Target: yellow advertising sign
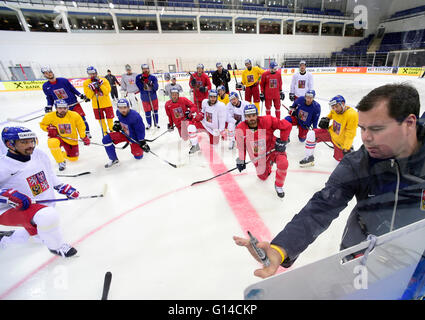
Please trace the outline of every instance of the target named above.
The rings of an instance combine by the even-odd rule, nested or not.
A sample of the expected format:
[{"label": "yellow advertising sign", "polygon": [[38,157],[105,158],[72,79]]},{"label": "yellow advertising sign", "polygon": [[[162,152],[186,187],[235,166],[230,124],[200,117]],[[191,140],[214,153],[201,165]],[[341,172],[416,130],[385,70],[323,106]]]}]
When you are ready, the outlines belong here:
[{"label": "yellow advertising sign", "polygon": [[398,70],[398,75],[402,75],[419,76],[421,74],[422,68],[418,67],[420,68],[404,67],[400,67]]},{"label": "yellow advertising sign", "polygon": [[31,90],[41,90],[42,88],[43,83],[47,81],[43,80],[40,80],[42,81],[11,81],[3,82],[2,84],[5,90],[8,91],[12,91]]}]

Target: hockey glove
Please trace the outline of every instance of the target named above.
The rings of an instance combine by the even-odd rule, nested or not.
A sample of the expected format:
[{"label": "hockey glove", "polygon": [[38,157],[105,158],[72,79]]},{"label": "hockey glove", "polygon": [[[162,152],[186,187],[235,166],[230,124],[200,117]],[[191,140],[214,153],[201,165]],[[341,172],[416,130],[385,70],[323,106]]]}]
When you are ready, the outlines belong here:
[{"label": "hockey glove", "polygon": [[295,99],[295,94],[291,93],[290,92],[289,97],[290,101],[294,101]]},{"label": "hockey glove", "polygon": [[275,151],[277,152],[284,153],[286,150],[286,144],[289,142],[285,141],[282,141],[282,140],[278,138],[277,140],[276,138],[275,147]]},{"label": "hockey glove", "polygon": [[294,115],[294,114],[297,109],[296,107],[289,107],[289,111],[288,112],[290,116]]},{"label": "hockey glove", "polygon": [[238,157],[236,160],[236,165],[239,171],[240,172],[242,172],[245,168],[246,170],[246,164],[245,160],[240,160]]},{"label": "hockey glove", "polygon": [[319,125],[318,123],[319,128],[324,129],[328,129],[329,127],[330,119],[326,117],[322,117],[320,120]]},{"label": "hockey glove", "polygon": [[66,195],[67,198],[71,199],[75,199],[79,197],[79,192],[69,184],[61,184],[53,187],[60,194]]},{"label": "hockey glove", "polygon": [[202,94],[203,93],[207,92],[207,87],[201,86],[200,88],[199,86],[199,90]]},{"label": "hockey glove", "polygon": [[116,121],[118,120],[114,121],[114,124],[112,130],[113,128],[113,131],[117,132],[121,132],[122,129],[123,131],[120,121]]},{"label": "hockey glove", "polygon": [[8,204],[14,208],[20,210],[24,210],[28,209],[32,202],[30,198],[24,194],[21,193],[14,189],[10,188],[11,189],[4,189],[0,190],[0,196],[5,197],[7,200],[7,204]]},{"label": "hockey glove", "polygon": [[141,140],[140,142],[139,140],[139,144],[143,151],[147,153],[150,152],[150,148],[147,144],[145,140]]},{"label": "hockey glove", "polygon": [[285,95],[283,91],[280,91],[280,100],[284,101],[283,100],[285,99]]},{"label": "hockey glove", "polygon": [[53,106],[49,105],[45,107],[45,113],[53,112],[52,111],[52,107]]},{"label": "hockey glove", "polygon": [[167,125],[167,129],[170,133],[171,132],[174,130],[174,125],[169,123]]},{"label": "hockey glove", "polygon": [[185,111],[185,117],[187,120],[191,120],[193,118],[192,114],[190,110],[186,110],[188,111]]},{"label": "hockey glove", "polygon": [[90,144],[90,140],[87,136],[82,139],[82,140],[84,144],[84,145],[89,146]]},{"label": "hockey glove", "polygon": [[56,127],[52,125],[50,125],[47,127],[48,137],[50,138],[54,138],[58,136],[58,131]]},{"label": "hockey glove", "polygon": [[192,78],[190,82],[191,86],[194,87],[196,86],[197,82],[195,78]]},{"label": "hockey glove", "polygon": [[261,101],[264,102],[265,100],[265,98],[264,93],[260,93],[260,95],[259,96]]},{"label": "hockey glove", "polygon": [[236,90],[240,90],[239,91],[243,90],[244,92],[245,89],[243,85],[244,84],[238,83],[236,86]]}]

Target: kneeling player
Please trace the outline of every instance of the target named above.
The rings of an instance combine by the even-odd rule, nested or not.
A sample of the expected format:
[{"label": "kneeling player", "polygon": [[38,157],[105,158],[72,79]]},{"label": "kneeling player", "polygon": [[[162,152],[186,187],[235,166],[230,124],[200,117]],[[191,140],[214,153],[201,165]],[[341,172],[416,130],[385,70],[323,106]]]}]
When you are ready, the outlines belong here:
[{"label": "kneeling player", "polygon": [[60,219],[59,214],[54,207],[53,202],[43,205],[32,201],[51,199],[55,198],[54,190],[70,198],[78,198],[79,192],[70,185],[61,183],[52,170],[49,158],[43,151],[36,149],[36,134],[24,127],[5,127],[2,132],[2,141],[8,149],[7,154],[0,157],[0,201],[0,221],[0,225],[20,227],[13,231],[0,234],[0,248],[5,248],[8,244],[26,243],[32,235],[37,238],[54,254],[66,257],[74,256],[78,251],[64,242],[60,228]]},{"label": "kneeling player", "polygon": [[316,130],[318,122],[320,116],[321,110],[320,104],[314,101],[315,95],[315,90],[310,90],[306,92],[305,97],[301,97],[296,100],[290,109],[289,114],[291,114],[284,119],[288,121],[294,126],[298,126],[298,137],[300,142],[304,142],[306,139],[307,133],[311,127]]},{"label": "kneeling player", "polygon": [[187,98],[179,96],[179,89],[175,88],[170,90],[171,99],[165,103],[165,110],[169,120],[168,126],[168,130],[171,131],[174,129],[174,125],[178,130],[179,134],[185,141],[188,139],[188,135],[187,128],[190,123],[188,119],[190,115],[195,115],[197,111],[197,106]]},{"label": "kneeling player", "polygon": [[244,110],[245,106],[249,105],[248,101],[243,101],[239,99],[238,93],[234,92],[231,92],[229,98],[230,102],[226,105],[227,111],[227,124],[228,134],[229,146],[229,150],[233,150],[235,143],[235,129],[237,125],[241,122],[245,121]]},{"label": "kneeling player", "polygon": [[[78,135],[81,137],[85,145],[90,145],[90,140],[86,135],[86,128],[83,119],[78,113],[68,110],[68,105],[65,100],[55,100],[56,112],[50,112],[45,115],[40,123],[41,130],[48,132],[48,138],[47,143],[52,155],[59,166],[59,170],[62,171],[66,169],[66,159],[70,161],[77,161],[79,156]],[[64,152],[60,149],[62,148],[66,151]]]},{"label": "kneeling player", "polygon": [[214,145],[218,144],[220,136],[225,137],[225,127],[227,116],[226,106],[217,99],[218,94],[216,90],[211,89],[208,94],[208,99],[204,99],[202,102],[202,108],[200,114],[193,115],[189,115],[189,119],[193,120],[193,123],[188,126],[188,131],[190,140],[192,147],[188,154],[192,154],[200,150],[197,134],[199,129],[208,133],[210,142],[210,145]]},{"label": "kneeling player", "polygon": [[[285,120],[280,120],[269,115],[263,116],[258,116],[258,111],[255,105],[251,104],[244,108],[245,121],[240,123],[236,129],[236,135],[237,147],[239,151],[239,156],[236,160],[237,166],[240,172],[246,168],[246,161],[245,158],[247,151],[251,159],[263,157],[254,162],[256,169],[258,178],[265,181],[271,173],[273,163],[276,163],[277,167],[275,183],[275,189],[279,197],[283,198],[285,194],[283,190],[283,187],[287,172],[288,162],[286,152],[286,146],[291,129],[291,124]],[[280,131],[280,138],[276,138],[274,134],[275,129]]]},{"label": "kneeling player", "polygon": [[[329,104],[332,109],[328,115],[320,120],[319,125],[320,129],[315,129],[308,132],[305,147],[305,158],[300,161],[300,167],[314,166],[314,150],[317,142],[332,142],[334,150],[334,157],[337,161],[341,161],[345,154],[349,153],[352,149],[352,144],[355,137],[358,124],[358,112],[345,104],[345,100],[340,94],[330,100]],[[329,127],[330,120],[333,120],[333,124]]]},{"label": "kneeling player", "polygon": [[106,152],[110,160],[105,166],[105,168],[111,167],[119,162],[114,145],[123,142],[130,143],[131,151],[135,159],[143,159],[143,151],[147,152],[151,151],[145,140],[145,126],[141,117],[137,111],[131,109],[128,100],[123,98],[118,100],[116,114],[119,120],[114,122],[113,131],[103,137],[102,141],[105,146]]}]

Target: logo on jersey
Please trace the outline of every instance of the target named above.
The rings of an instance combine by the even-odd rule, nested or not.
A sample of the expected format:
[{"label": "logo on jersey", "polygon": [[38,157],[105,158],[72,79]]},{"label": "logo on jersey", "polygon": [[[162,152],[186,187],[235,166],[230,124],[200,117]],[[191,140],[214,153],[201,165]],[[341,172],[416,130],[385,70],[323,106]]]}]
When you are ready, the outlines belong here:
[{"label": "logo on jersey", "polygon": [[422,192],[421,202],[420,209],[423,211],[425,211],[425,189],[423,189]]},{"label": "logo on jersey", "polygon": [[59,133],[62,135],[65,134],[70,134],[72,133],[72,129],[71,124],[58,124]]},{"label": "logo on jersey", "polygon": [[178,119],[183,117],[183,111],[181,107],[178,107],[173,109],[174,116],[177,120]]},{"label": "logo on jersey", "polygon": [[247,75],[247,79],[248,83],[250,83],[254,82],[254,75]]},{"label": "logo on jersey", "polygon": [[205,114],[205,118],[207,122],[212,123],[213,121],[213,114],[209,112],[206,112]]},{"label": "logo on jersey", "polygon": [[298,83],[298,88],[300,89],[304,89],[306,86],[306,81],[304,80],[299,80]]},{"label": "logo on jersey", "polygon": [[63,88],[59,88],[61,89],[57,89],[53,90],[54,94],[56,95],[57,99],[64,99],[64,100],[68,98],[68,96],[66,92]]},{"label": "logo on jersey", "polygon": [[277,79],[270,79],[269,84],[269,88],[274,89],[272,88],[277,88]]},{"label": "logo on jersey", "polygon": [[333,131],[338,135],[340,134],[341,128],[341,124],[337,122],[334,119],[333,123],[332,128],[333,126]]},{"label": "logo on jersey", "polygon": [[30,188],[34,197],[49,189],[49,185],[46,178],[44,171],[42,171],[38,173],[31,176],[27,178],[26,179]]},{"label": "logo on jersey", "polygon": [[266,147],[266,140],[264,139],[260,139],[262,140],[257,140],[251,141],[251,147],[255,155],[256,154],[262,154],[266,153],[267,148]]},{"label": "logo on jersey", "polygon": [[298,113],[298,117],[300,120],[305,122],[307,120],[309,113],[305,111],[300,109]]},{"label": "logo on jersey", "polygon": [[129,128],[127,124],[121,122],[121,125],[123,130],[126,134],[126,135],[130,136]]}]

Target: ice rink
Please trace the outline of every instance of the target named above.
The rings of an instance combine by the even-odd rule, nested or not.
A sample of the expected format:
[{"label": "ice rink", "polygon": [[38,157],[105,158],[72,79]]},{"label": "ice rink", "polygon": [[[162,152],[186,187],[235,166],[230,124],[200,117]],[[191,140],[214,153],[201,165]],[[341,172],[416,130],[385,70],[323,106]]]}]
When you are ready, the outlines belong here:
[{"label": "ice rink", "polygon": [[[221,141],[214,151],[213,162],[210,158],[206,135],[202,134],[202,153],[189,158],[189,142],[182,142],[176,130],[149,144],[152,150],[162,158],[182,166],[174,169],[151,154],[146,154],[142,160],[135,160],[128,149],[117,149],[120,165],[106,170],[103,165],[109,160],[103,147],[94,145],[86,146],[80,144],[80,157],[77,163],[69,163],[63,175],[91,171],[89,175],[61,180],[77,188],[82,196],[100,193],[106,183],[108,188],[105,198],[58,202],[57,208],[61,215],[61,224],[65,240],[78,249],[78,257],[65,259],[54,256],[41,244],[14,245],[0,251],[0,299],[100,299],[105,271],[111,271],[113,275],[109,299],[242,299],[244,289],[249,285],[260,280],[252,275],[259,266],[245,249],[234,245],[232,235],[245,236],[248,229],[260,240],[271,240],[324,184],[337,163],[332,157],[333,151],[323,143],[317,144],[314,167],[303,169],[297,164],[304,156],[304,144],[298,142],[296,126],[291,133],[291,141],[287,148],[289,167],[284,187],[286,195],[283,200],[277,197],[274,187],[274,171],[267,181],[257,179],[252,163],[241,173],[237,171],[202,184],[190,186],[195,181],[209,178],[234,167],[237,152],[227,150],[227,142]],[[317,102],[321,103],[323,117],[329,113],[328,100],[338,94],[344,95],[348,106],[356,106],[360,99],[374,88],[387,83],[410,82],[420,91],[422,105],[421,114],[425,109],[425,80],[412,77],[381,75],[330,75],[314,75]],[[27,119],[44,113],[45,99],[43,91],[0,92],[0,130],[5,126],[21,124],[7,121],[8,117]],[[322,235],[299,257],[293,268],[315,261],[338,251],[343,229],[349,213],[355,204],[352,200],[349,205]],[[57,167],[47,146],[47,134],[38,127],[41,118],[22,124],[38,133],[39,147],[49,155],[56,171]],[[83,104],[93,137],[92,142],[101,143],[101,129],[94,117],[91,102]],[[166,131],[168,121],[163,108],[166,100],[160,99],[160,129],[147,131],[147,139],[151,139]],[[285,106],[290,106],[288,95],[291,76],[284,76]],[[359,130],[353,146],[357,150],[361,145]],[[179,81],[188,93],[187,81]],[[282,118],[288,114],[282,107]],[[231,89],[236,84],[232,78]],[[11,230],[0,225],[1,230]]]}]

